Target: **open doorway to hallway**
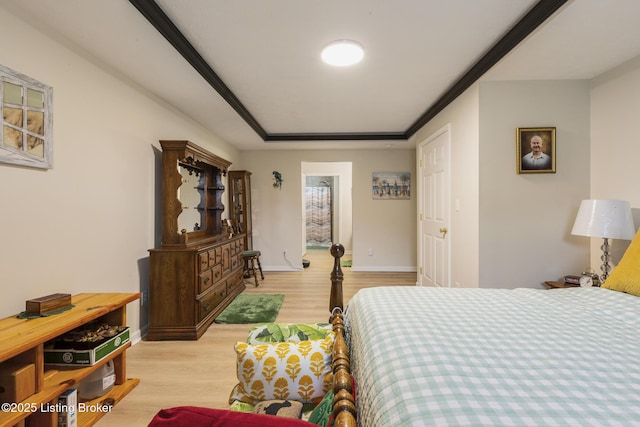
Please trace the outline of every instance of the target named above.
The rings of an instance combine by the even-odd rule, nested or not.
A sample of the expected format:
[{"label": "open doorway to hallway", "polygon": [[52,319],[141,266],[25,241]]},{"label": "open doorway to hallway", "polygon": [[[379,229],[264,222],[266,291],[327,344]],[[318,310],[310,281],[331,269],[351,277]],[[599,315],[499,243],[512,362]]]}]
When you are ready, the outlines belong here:
[{"label": "open doorway to hallway", "polygon": [[302,253],[306,253],[307,249],[318,249],[330,247],[332,243],[342,243],[347,253],[352,253],[352,201],[351,197],[352,167],[352,162],[302,162],[302,222],[303,232]]},{"label": "open doorway to hallway", "polygon": [[334,176],[307,176],[305,188],[305,213],[306,249],[324,249],[329,248],[335,239],[334,230],[335,214],[334,207],[336,204],[334,200],[335,181],[337,181]]}]

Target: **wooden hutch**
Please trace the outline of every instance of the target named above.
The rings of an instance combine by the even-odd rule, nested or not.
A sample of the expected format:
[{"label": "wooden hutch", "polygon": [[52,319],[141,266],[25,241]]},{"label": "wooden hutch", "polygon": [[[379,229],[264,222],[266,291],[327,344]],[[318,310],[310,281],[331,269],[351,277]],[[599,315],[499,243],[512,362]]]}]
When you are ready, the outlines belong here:
[{"label": "wooden hutch", "polygon": [[162,243],[160,248],[150,249],[149,317],[148,340],[196,340],[203,334],[221,311],[245,288],[242,278],[244,241],[243,236],[230,236],[222,222],[224,184],[222,179],[231,163],[188,141],[162,140]]},{"label": "wooden hutch", "polygon": [[244,234],[244,244],[245,250],[253,250],[252,235],[251,200],[251,172],[244,170],[228,171],[229,201],[229,218],[232,220],[238,234]]}]

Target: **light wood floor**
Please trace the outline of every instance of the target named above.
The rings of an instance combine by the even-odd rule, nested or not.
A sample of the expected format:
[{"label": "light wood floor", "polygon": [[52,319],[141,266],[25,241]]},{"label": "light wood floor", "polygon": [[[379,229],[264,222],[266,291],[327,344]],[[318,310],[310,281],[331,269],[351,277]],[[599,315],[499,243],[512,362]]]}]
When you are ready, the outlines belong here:
[{"label": "light wood floor", "polygon": [[[227,408],[230,391],[236,383],[234,343],[245,339],[249,330],[253,325],[231,325],[213,324],[199,341],[141,341],[127,351],[128,376],[140,378],[140,384],[102,419],[96,426],[125,425],[129,427],[145,426],[160,409],[175,406],[188,405],[218,408]],[[245,293],[285,293],[285,299],[276,322],[327,322],[329,314],[330,273],[333,266],[333,259],[328,250],[315,250],[307,253],[304,257],[311,261],[310,267],[298,272],[265,272],[265,279],[257,289],[248,281]],[[343,284],[345,303],[361,288],[379,286],[416,285],[416,273],[386,273],[354,272],[349,268],[343,268],[344,276]]]}]

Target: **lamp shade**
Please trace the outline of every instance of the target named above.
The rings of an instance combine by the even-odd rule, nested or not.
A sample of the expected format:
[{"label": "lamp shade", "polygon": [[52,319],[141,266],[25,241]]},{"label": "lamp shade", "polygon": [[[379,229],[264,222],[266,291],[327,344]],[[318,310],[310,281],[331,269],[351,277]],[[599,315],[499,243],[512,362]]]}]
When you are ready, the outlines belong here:
[{"label": "lamp shade", "polygon": [[594,237],[630,240],[635,236],[635,229],[631,209],[629,202],[621,200],[582,200],[571,234],[576,235]]}]

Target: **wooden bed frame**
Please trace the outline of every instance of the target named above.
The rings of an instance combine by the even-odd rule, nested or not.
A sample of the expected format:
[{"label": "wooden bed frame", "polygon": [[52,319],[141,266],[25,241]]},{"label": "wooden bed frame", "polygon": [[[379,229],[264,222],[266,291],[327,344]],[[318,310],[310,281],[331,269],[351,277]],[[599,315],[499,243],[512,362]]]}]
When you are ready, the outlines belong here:
[{"label": "wooden bed frame", "polygon": [[344,335],[344,313],[342,284],[344,276],[341,267],[340,260],[344,253],[344,247],[340,244],[334,244],[330,249],[331,254],[334,258],[334,265],[331,273],[330,316],[329,320],[335,333],[335,338],[332,359],[332,366],[334,386],[334,394],[333,411],[335,427],[356,427],[356,410],[350,366],[349,352]]}]

